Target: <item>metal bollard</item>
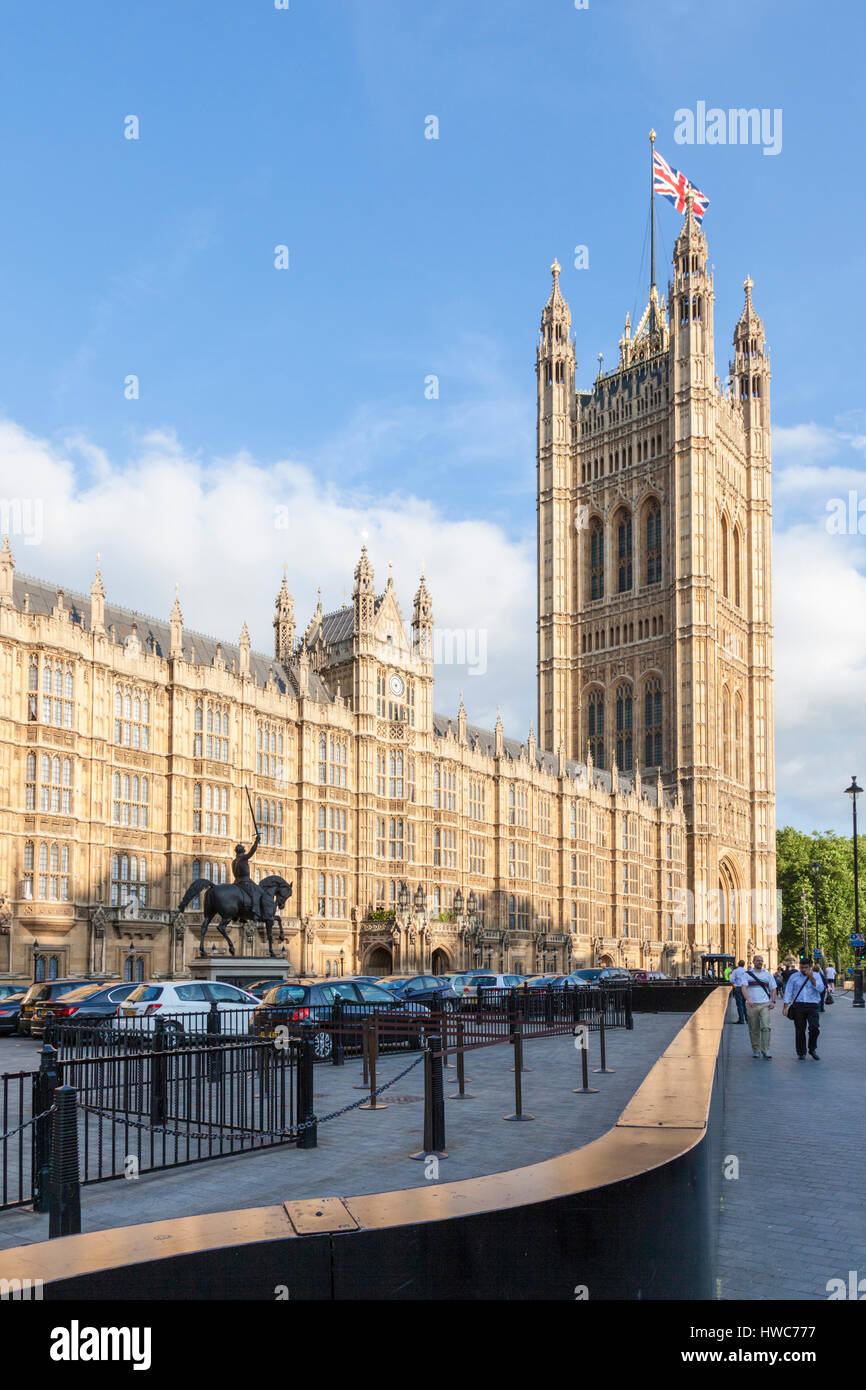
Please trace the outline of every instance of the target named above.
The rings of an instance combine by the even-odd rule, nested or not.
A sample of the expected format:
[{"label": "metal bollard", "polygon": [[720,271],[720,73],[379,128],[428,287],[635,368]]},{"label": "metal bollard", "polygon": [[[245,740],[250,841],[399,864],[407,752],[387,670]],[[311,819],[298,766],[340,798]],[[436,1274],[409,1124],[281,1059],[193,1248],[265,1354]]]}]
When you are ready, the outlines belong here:
[{"label": "metal bollard", "polygon": [[606,1066],[605,1018],[604,1009],[598,1014],[599,1028],[600,1050],[600,1059],[601,1065],[597,1068],[593,1069],[595,1074],[612,1074],[615,1070]]},{"label": "metal bollard", "polygon": [[311,1149],[317,1147],[317,1128],[315,1112],[314,1085],[314,1068],[315,1046],[313,1038],[313,1029],[304,1024],[298,1052],[297,1095],[297,1118],[299,1126],[306,1126],[298,1133],[297,1144],[298,1149]]},{"label": "metal bollard", "polygon": [[[43,1213],[48,1210],[52,1121],[52,1115],[44,1115],[33,1126],[33,1211]],[[32,1085],[32,1112],[35,1117],[41,1115],[52,1106],[55,1089],[62,1083],[56,1049],[47,1044],[41,1048],[39,1071],[34,1075]]]},{"label": "metal bollard", "polygon": [[376,1066],[378,1058],[378,1020],[375,1014],[370,1021],[368,1034],[369,1076],[370,1097],[369,1101],[359,1106],[359,1110],[377,1111],[383,1111],[388,1108],[387,1104],[380,1104],[376,1095]]},{"label": "metal bollard", "polygon": [[413,1160],[422,1161],[432,1157],[443,1159],[448,1157],[445,1140],[444,1081],[442,1063],[442,1035],[430,1034],[428,1038],[424,1058],[425,1085],[424,1106],[424,1148],[410,1155]]},{"label": "metal bollard", "polygon": [[627,1030],[633,1030],[632,1001],[632,991],[630,985],[625,992],[625,1025]]},{"label": "metal bollard", "polygon": [[49,1239],[80,1233],[81,1228],[78,1138],[75,1089],[68,1086],[59,1086],[54,1093],[55,1109],[52,1128],[48,1208],[49,1214]]},{"label": "metal bollard", "polygon": [[344,1066],[343,1007],[343,1001],[338,995],[334,1000],[332,1016],[334,1028],[332,1034],[332,1063],[336,1066]]},{"label": "metal bollard", "polygon": [[222,1079],[224,1059],[222,1050],[216,1046],[220,1037],[220,1017],[217,1003],[213,1001],[208,1012],[206,1028],[208,1049],[207,1062],[207,1080],[214,1084]]},{"label": "metal bollard", "polygon": [[465,1063],[463,1047],[464,1041],[464,1028],[462,1020],[458,1020],[456,1027],[456,1038],[457,1054],[456,1059],[458,1092],[448,1098],[454,1100],[463,1100],[475,1098],[471,1093],[465,1091]]},{"label": "metal bollard", "polygon": [[513,1070],[515,1078],[515,1112],[502,1118],[508,1121],[527,1121],[534,1120],[535,1116],[522,1112],[522,1071],[527,1070],[523,1066],[523,1040],[522,1023],[518,1023],[513,1030],[511,1039],[514,1050],[515,1060]]},{"label": "metal bollard", "polygon": [[582,1084],[581,1088],[573,1088],[572,1093],[577,1094],[593,1094],[598,1093],[597,1088],[590,1087],[588,1083],[588,1057],[589,1029],[588,1024],[581,1024],[574,1028],[575,1045],[581,1053]]},{"label": "metal bollard", "polygon": [[362,1062],[363,1066],[361,1082],[354,1084],[353,1089],[367,1090],[369,1085],[369,1051],[370,1023],[369,1016],[365,1016],[362,1023]]}]

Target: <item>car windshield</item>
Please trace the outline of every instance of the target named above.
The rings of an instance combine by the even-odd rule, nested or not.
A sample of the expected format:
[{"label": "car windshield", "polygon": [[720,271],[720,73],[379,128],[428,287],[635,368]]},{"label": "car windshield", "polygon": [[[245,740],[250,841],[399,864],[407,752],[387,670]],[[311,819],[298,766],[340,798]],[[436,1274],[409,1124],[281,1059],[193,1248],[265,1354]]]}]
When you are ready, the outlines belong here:
[{"label": "car windshield", "polygon": [[408,980],[404,977],[382,977],[378,982],[379,986],[389,990],[398,988],[407,984]]},{"label": "car windshield", "polygon": [[266,1002],[280,1004],[302,1003],[306,997],[307,991],[305,987],[294,985],[282,986],[271,992],[266,997]]},{"label": "car windshield", "polygon": [[151,1002],[160,998],[163,992],[162,987],[142,984],[132,990],[127,999],[126,1003]]},{"label": "car windshield", "polygon": [[360,994],[363,1001],[369,1003],[386,1002],[390,1002],[390,995],[388,991],[377,986],[362,982],[358,982],[356,986]]},{"label": "car windshield", "polygon": [[83,1000],[110,988],[110,985],[100,984],[93,984],[85,986],[81,986],[65,992],[63,996],[65,1001],[69,1003]]}]

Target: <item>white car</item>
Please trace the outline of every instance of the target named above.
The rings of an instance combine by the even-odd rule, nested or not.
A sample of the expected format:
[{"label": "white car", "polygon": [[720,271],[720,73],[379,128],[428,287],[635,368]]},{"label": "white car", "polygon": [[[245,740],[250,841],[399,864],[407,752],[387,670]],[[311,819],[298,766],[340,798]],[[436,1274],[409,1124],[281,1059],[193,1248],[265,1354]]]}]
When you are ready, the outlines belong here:
[{"label": "white car", "polygon": [[[515,974],[499,974],[488,971],[480,971],[466,974],[465,978],[466,982],[461,996],[463,1001],[467,1004],[475,1000],[487,990],[492,989],[499,991],[507,990],[519,986],[523,983],[523,977]],[[503,995],[496,995],[496,1002],[501,1002]]]},{"label": "white car", "polygon": [[221,982],[183,981],[144,982],[138,985],[118,1007],[117,1022],[120,1027],[153,1029],[158,1016],[165,1018],[166,1032],[206,1040],[207,1022],[213,1003],[217,1006],[221,1034],[245,1034],[249,1032],[252,1013],[260,1002],[257,997],[238,987]]}]

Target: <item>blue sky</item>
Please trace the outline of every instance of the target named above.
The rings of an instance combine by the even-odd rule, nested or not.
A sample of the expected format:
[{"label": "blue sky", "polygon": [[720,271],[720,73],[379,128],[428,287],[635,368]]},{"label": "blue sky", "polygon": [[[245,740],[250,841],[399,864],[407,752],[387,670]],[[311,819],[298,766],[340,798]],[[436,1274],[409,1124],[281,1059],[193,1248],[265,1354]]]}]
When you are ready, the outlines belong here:
[{"label": "blue sky", "polygon": [[[599,351],[611,362],[627,309],[635,320],[645,301],[649,125],[658,131],[658,149],[710,196],[705,228],[716,273],[716,369],[723,380],[747,271],[772,349],[776,470],[779,823],[846,827],[846,804],[834,789],[866,764],[863,724],[865,625],[864,537],[827,535],[827,500],[865,486],[861,325],[864,321],[862,9],[853,4],[730,0],[724,4],[549,1],[292,0],[286,12],[267,0],[11,5],[5,10],[0,95],[0,412],[15,430],[0,464],[3,496],[18,495],[25,442],[57,472],[45,539],[17,555],[23,569],[86,585],[98,547],[112,598],[166,612],[179,578],[189,625],[232,633],[245,616],[258,646],[265,646],[283,558],[302,613],[315,599],[307,569],[318,561],[325,605],[340,603],[364,530],[380,572],[392,557],[405,608],[424,557],[440,620],[490,629],[488,674],[443,672],[440,705],[449,709],[460,687],[477,722],[493,719],[497,703],[520,735],[534,715],[534,347],[554,254],[574,317],[581,384],[593,379]],[[675,144],[675,111],[698,104],[782,109],[782,152],[768,157],[759,146]],[[192,535],[169,523],[150,469],[182,476]],[[261,531],[261,543],[226,566],[223,512],[244,516],[246,539]],[[679,217],[667,204],[658,208],[660,281],[664,284]],[[311,556],[308,506],[324,518]],[[290,528],[275,536],[272,510],[285,504]],[[801,660],[809,637],[823,644],[820,663]],[[124,140],[124,117],[139,117],[140,139]],[[589,269],[573,268],[574,246],[589,247]],[[274,269],[276,245],[289,246],[290,269]],[[127,374],[140,378],[140,399],[124,399]],[[439,118],[439,139],[424,139],[426,116]],[[439,399],[424,399],[428,375],[439,377]],[[826,602],[844,610],[844,621],[826,623]]]}]

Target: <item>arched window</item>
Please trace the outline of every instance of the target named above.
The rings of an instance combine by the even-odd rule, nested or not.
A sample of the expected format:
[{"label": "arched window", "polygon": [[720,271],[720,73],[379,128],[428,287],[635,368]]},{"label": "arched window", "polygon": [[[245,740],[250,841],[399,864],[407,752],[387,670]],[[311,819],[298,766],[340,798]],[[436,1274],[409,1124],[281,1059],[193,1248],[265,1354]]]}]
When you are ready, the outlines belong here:
[{"label": "arched window", "polygon": [[604,598],[604,535],[602,523],[599,518],[594,518],[590,525],[589,543],[590,563],[590,597],[593,600]]},{"label": "arched window", "polygon": [[727,686],[723,686],[722,695],[722,724],[721,733],[722,771],[725,776],[730,776],[730,744],[731,720],[730,693]]},{"label": "arched window", "polygon": [[743,704],[741,695],[737,693],[734,700],[733,723],[733,769],[736,780],[742,782],[743,778],[744,754],[744,737]]},{"label": "arched window", "polygon": [[735,525],[733,533],[733,592],[734,602],[737,607],[741,607],[741,540],[739,527]]},{"label": "arched window", "polygon": [[618,515],[616,525],[617,555],[617,591],[621,593],[630,591],[632,587],[632,522],[630,514],[623,510]]},{"label": "arched window", "polygon": [[662,698],[660,680],[654,679],[646,682],[644,689],[644,712],[645,762],[646,767],[660,767],[662,763]]},{"label": "arched window", "polygon": [[596,767],[603,768],[605,764],[605,747],[604,742],[605,724],[604,691],[595,690],[590,693],[588,701],[588,720],[587,724],[589,748],[590,754]]},{"label": "arched window", "polygon": [[654,584],[660,582],[662,577],[661,531],[661,510],[659,502],[654,500],[648,504],[645,515],[646,555],[646,584]]},{"label": "arched window", "polygon": [[35,972],[35,978],[36,982],[44,981],[46,977],[46,967],[45,958],[41,956],[37,958]]},{"label": "arched window", "polygon": [[729,595],[729,531],[727,519],[723,514],[721,521],[720,533],[722,594],[726,599]]},{"label": "arched window", "polygon": [[631,771],[633,767],[633,698],[631,686],[623,684],[617,688],[615,700],[616,716],[616,766],[623,771]]},{"label": "arched window", "polygon": [[48,980],[57,980],[59,973],[59,962],[57,956],[51,956],[48,963]]}]

